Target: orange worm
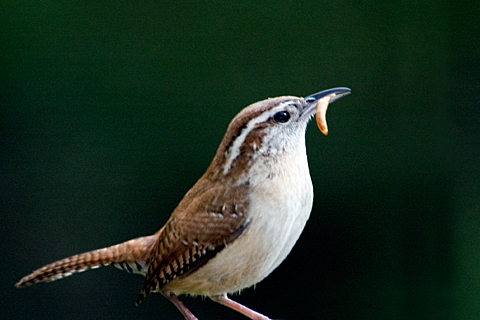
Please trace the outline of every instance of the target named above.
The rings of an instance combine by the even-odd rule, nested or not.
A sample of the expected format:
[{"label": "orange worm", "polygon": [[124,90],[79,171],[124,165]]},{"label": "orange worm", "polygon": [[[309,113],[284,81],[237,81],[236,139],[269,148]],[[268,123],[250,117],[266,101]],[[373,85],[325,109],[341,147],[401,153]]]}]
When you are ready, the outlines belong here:
[{"label": "orange worm", "polygon": [[329,95],[322,98],[317,101],[316,114],[316,121],[317,125],[322,133],[325,135],[329,134],[328,133],[328,128],[326,120],[326,114],[329,103],[332,96],[333,95]]}]

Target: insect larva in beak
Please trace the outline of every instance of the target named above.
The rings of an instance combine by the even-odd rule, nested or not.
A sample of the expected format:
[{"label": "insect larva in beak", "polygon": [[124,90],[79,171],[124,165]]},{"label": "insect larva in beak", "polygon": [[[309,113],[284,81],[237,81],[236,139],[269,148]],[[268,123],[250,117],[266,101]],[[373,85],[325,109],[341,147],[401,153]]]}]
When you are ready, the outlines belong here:
[{"label": "insect larva in beak", "polygon": [[326,114],[329,103],[332,96],[333,95],[329,95],[322,98],[317,101],[316,114],[316,119],[317,125],[322,133],[325,135],[329,134],[328,133],[328,128],[326,120]]}]

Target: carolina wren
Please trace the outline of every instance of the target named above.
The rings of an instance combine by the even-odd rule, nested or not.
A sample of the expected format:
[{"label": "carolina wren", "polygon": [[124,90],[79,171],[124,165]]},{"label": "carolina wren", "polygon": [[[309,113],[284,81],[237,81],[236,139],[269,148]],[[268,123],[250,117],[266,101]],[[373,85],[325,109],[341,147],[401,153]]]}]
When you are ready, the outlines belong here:
[{"label": "carolina wren", "polygon": [[234,293],[258,283],[272,272],[287,256],[299,237],[309,217],[313,202],[313,188],[309,172],[305,143],[305,133],[308,121],[316,112],[316,108],[324,98],[330,103],[350,93],[349,88],[332,88],[304,98],[288,96],[267,99],[253,104],[242,110],[231,122],[212,162],[204,174],[186,194],[163,227],[153,235],[134,239],[120,244],[72,256],[45,266],[22,278],[15,286],[22,287],[45,281],[53,281],[89,269],[110,265],[145,276],[143,288],[137,300],[138,305],[150,292],[160,292],[175,305],[187,320],[197,319],[177,297],[182,294],[206,296],[255,320],[265,320],[269,318],[229,299],[226,293]]}]

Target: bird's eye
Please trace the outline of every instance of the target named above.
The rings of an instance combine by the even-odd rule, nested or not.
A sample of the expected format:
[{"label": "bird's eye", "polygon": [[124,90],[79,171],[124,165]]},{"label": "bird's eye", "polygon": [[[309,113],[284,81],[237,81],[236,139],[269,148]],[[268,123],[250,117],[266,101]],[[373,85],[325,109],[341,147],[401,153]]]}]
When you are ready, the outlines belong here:
[{"label": "bird's eye", "polygon": [[280,123],[287,123],[290,118],[290,114],[288,112],[284,111],[278,111],[273,117],[274,121]]}]

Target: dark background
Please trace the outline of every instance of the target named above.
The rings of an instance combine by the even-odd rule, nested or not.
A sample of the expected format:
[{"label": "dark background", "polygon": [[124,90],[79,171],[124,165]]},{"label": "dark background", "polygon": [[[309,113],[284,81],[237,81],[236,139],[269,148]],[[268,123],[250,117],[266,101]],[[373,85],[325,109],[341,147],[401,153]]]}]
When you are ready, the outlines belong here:
[{"label": "dark background", "polygon": [[[3,1],[0,6],[0,174],[1,317],[12,319],[183,319],[173,306],[157,293],[148,297],[140,307],[133,306],[143,278],[108,267],[20,290],[13,286],[23,275],[54,260],[158,231],[183,195],[207,168],[231,118],[246,105],[270,97],[288,94],[302,96],[336,86],[349,86],[353,93],[332,105],[328,111],[329,137],[324,137],[312,122],[307,132],[307,148],[315,195],[314,209],[305,231],[287,260],[255,289],[246,290],[234,299],[271,317],[288,319],[476,319],[480,314],[480,3],[476,1],[353,1],[102,1],[89,4],[82,1]],[[204,298],[183,298],[187,306],[201,319],[245,319],[241,316]]]}]

